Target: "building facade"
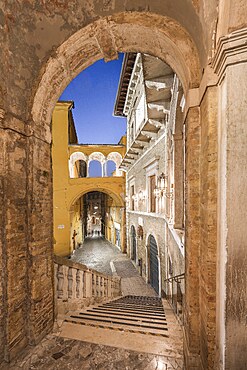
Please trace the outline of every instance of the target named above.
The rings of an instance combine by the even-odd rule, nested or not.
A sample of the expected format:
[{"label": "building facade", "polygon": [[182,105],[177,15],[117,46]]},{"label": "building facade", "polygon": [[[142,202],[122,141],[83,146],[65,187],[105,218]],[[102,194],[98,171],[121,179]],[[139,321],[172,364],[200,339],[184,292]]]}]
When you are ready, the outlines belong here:
[{"label": "building facade", "polygon": [[[120,167],[126,171],[126,178],[127,250],[130,257],[139,269],[140,273],[154,288],[159,295],[169,295],[171,286],[167,279],[184,273],[184,188],[184,149],[183,128],[178,128],[184,98],[181,84],[171,68],[159,59],[146,54],[125,54],[115,109],[115,114],[127,116],[127,150]],[[176,168],[174,162],[178,163]]]},{"label": "building facade", "polygon": [[[60,256],[69,256],[75,248],[82,244],[85,237],[98,229],[115,245],[124,252],[126,247],[124,207],[125,187],[125,174],[118,168],[125,153],[125,138],[123,137],[117,145],[108,145],[78,144],[72,112],[74,102],[57,102],[53,114],[52,148],[53,186],[53,212],[54,216],[53,231],[54,253]],[[108,164],[114,164],[114,171],[110,171],[113,167]],[[98,208],[93,210],[97,202]]]}]

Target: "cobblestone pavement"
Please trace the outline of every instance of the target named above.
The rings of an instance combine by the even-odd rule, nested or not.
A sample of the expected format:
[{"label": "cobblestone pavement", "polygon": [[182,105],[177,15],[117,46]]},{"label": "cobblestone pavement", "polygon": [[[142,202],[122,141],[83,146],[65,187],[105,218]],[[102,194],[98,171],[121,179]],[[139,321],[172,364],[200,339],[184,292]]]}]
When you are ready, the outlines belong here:
[{"label": "cobblestone pavement", "polygon": [[71,258],[72,261],[84,264],[91,268],[103,273],[110,275],[112,275],[112,272],[110,264],[111,261],[122,257],[124,255],[118,249],[105,239],[102,237],[92,237],[90,238],[86,238],[82,246],[75,250]]},{"label": "cobblestone pavement", "polygon": [[126,350],[119,348],[112,347],[63,338],[52,335],[48,335],[40,344],[35,347],[27,349],[19,358],[10,365],[7,364],[0,367],[1,370],[32,370],[39,370],[44,369],[49,370],[53,370],[57,369],[62,370],[70,369],[77,370],[150,370],[182,369],[182,363],[181,359],[171,358],[164,356],[149,354]]},{"label": "cobblestone pavement", "polygon": [[116,275],[121,277],[122,293],[124,295],[132,295],[155,296],[157,295],[151,286],[145,283],[144,279],[140,275],[129,258],[108,241],[102,237],[92,237],[90,238],[86,238],[82,246],[75,251],[71,257],[72,261],[84,264],[90,268],[109,275]]}]

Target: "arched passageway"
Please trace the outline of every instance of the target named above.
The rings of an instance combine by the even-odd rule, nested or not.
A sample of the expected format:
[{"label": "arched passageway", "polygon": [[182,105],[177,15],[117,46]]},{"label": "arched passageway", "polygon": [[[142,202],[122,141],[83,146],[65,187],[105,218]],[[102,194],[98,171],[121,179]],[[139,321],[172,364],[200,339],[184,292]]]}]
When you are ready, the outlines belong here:
[{"label": "arched passageway", "polygon": [[[97,33],[103,35],[106,31],[106,38],[108,45],[101,44],[100,52],[97,48],[92,53],[92,48],[94,41],[91,37],[91,26],[83,30],[83,37],[79,32],[73,36],[69,44],[76,47],[67,49],[67,44],[63,44],[63,49],[68,51],[66,54],[67,63],[71,66],[70,75],[67,77],[67,72],[63,71],[57,81],[57,69],[50,64],[42,78],[41,83],[43,86],[48,72],[50,82],[51,76],[56,86],[56,91],[50,91],[50,95],[51,101],[56,100],[65,86],[70,80],[86,67],[102,57],[102,49],[105,60],[110,60],[117,57],[117,51],[127,51],[131,50],[145,53],[149,53],[167,62],[177,74],[183,86],[185,95],[189,88],[198,86],[201,72],[199,58],[193,41],[185,29],[175,22],[169,23],[168,29],[164,22],[167,33],[165,37],[162,31],[157,26],[157,18],[154,16],[153,22],[149,23],[152,17],[148,21],[149,27],[147,27],[142,22],[135,24],[134,18],[130,16],[129,23],[122,23],[122,20],[116,22],[116,27],[112,32],[116,41],[110,40],[107,28],[102,23],[98,28]],[[34,101],[33,116],[35,120],[39,120],[45,106],[46,114],[41,118],[45,123],[52,109],[51,103],[46,101],[46,97],[43,93],[44,90],[38,89]],[[198,304],[191,304],[189,297],[188,304],[189,310],[196,311],[197,315]],[[61,65],[63,58],[63,51],[57,53],[56,62]],[[80,62],[77,64],[73,63],[77,58],[78,54]],[[155,39],[153,38],[154,30],[152,24],[155,25]],[[144,37],[140,43],[140,33]],[[125,34],[127,38],[118,37]],[[199,118],[196,112],[196,120]],[[124,20],[127,15],[123,15]],[[166,50],[165,55],[162,50]],[[126,33],[126,24],[128,30]],[[83,55],[80,54],[83,49]],[[95,26],[98,27],[96,21]],[[174,34],[174,26],[176,31]],[[115,41],[117,46],[114,46]]]},{"label": "arched passageway", "polygon": [[72,203],[69,214],[70,214],[70,237],[71,253],[82,245],[85,238],[90,237],[103,237],[121,250],[124,246],[125,236],[124,232],[125,228],[125,220],[123,217],[123,209],[121,203],[117,197],[113,197],[105,192],[93,190],[95,191],[89,191],[76,198]]},{"label": "arched passageway", "polygon": [[[186,340],[185,351],[188,367],[212,368],[224,365],[231,368],[245,358],[246,352],[243,345],[246,341],[245,310],[237,304],[245,294],[242,282],[245,275],[245,264],[239,262],[246,259],[244,213],[246,202],[244,187],[246,183],[246,163],[240,159],[246,157],[246,147],[241,140],[245,131],[245,106],[237,94],[238,90],[245,91],[246,61],[245,52],[245,30],[238,31],[246,25],[245,2],[220,1],[218,18],[215,2],[179,1],[166,0],[159,4],[150,0],[141,6],[131,1],[127,3],[108,2],[101,6],[95,1],[91,9],[74,8],[75,17],[65,13],[69,10],[61,4],[44,4],[38,9],[33,6],[29,24],[35,31],[22,39],[20,47],[10,41],[23,31],[22,27],[27,17],[21,16],[14,26],[7,22],[4,30],[9,36],[5,38],[7,58],[1,63],[3,82],[1,93],[1,122],[3,119],[4,145],[4,172],[8,174],[7,197],[3,197],[3,209],[6,213],[3,223],[5,227],[3,249],[3,276],[8,276],[8,281],[3,283],[5,300],[1,325],[4,329],[3,337],[7,341],[3,352],[8,359],[29,343],[35,343],[52,328],[54,314],[53,298],[52,237],[52,200],[50,142],[50,125],[53,108],[64,87],[82,70],[100,58],[110,60],[117,57],[117,51],[135,51],[149,53],[166,61],[178,75],[183,85],[186,98],[184,119],[187,158],[186,163],[186,234],[185,238],[186,262],[185,336]],[[13,248],[16,248],[13,231],[18,223],[18,251],[15,264],[22,263],[22,280],[11,279]],[[12,300],[11,293],[17,288],[21,293],[15,310],[8,310]],[[45,29],[48,33],[53,21],[55,26],[50,39],[40,34],[40,39],[47,42],[37,43],[37,34]],[[25,11],[21,2],[16,9],[8,8],[10,1],[5,13]],[[215,324],[216,300],[216,271],[218,275],[217,325]],[[241,89],[237,89],[234,80],[240,82]],[[240,345],[233,350],[237,338]],[[38,28],[39,19],[45,26]],[[215,326],[219,329],[215,340]],[[11,221],[9,214],[10,209],[13,214]],[[197,89],[203,75],[202,85]],[[12,321],[19,325],[9,325]],[[219,267],[217,272],[217,253]],[[220,198],[217,204],[217,192]]]}]

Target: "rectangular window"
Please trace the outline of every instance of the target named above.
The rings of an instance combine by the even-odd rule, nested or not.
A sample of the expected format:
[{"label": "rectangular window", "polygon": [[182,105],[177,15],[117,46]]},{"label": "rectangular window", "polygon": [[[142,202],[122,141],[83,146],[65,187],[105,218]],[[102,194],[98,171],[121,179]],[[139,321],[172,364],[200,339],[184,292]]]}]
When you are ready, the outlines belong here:
[{"label": "rectangular window", "polygon": [[134,185],[132,185],[131,188],[130,197],[131,195],[131,210],[134,210],[135,208],[134,192]]},{"label": "rectangular window", "polygon": [[150,204],[150,212],[156,212],[156,201],[154,193],[155,187],[156,183],[155,185],[156,180],[155,179],[155,175],[149,177],[149,188],[150,192],[149,196]]}]

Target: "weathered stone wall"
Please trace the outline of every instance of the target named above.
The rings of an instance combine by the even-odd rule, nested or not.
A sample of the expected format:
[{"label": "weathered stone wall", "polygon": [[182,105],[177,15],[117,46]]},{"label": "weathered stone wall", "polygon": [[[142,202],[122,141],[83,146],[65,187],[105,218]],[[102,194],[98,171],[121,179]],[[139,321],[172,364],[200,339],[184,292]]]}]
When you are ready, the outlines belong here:
[{"label": "weathered stone wall", "polygon": [[2,300],[3,307],[1,311],[4,328],[1,332],[1,337],[3,334],[7,346],[3,346],[2,355],[8,360],[10,351],[15,352],[27,344],[27,319],[26,315],[27,307],[28,267],[27,232],[27,197],[26,190],[28,181],[27,166],[27,138],[17,132],[1,129],[1,162],[2,168],[1,191],[2,197],[1,210],[3,214],[2,220],[2,263],[3,293]]},{"label": "weathered stone wall", "polygon": [[201,122],[201,146],[200,163],[201,171],[200,194],[200,220],[201,224],[200,247],[200,336],[201,358],[204,368],[215,369],[215,333],[216,311],[216,264],[217,242],[217,104],[217,87],[212,87],[207,89],[201,104],[200,116]]},{"label": "weathered stone wall", "polygon": [[187,115],[185,125],[185,187],[185,244],[186,242],[185,257],[186,262],[185,267],[186,284],[185,287],[185,320],[184,324],[186,328],[185,334],[186,338],[185,343],[185,361],[186,369],[199,369],[199,324],[198,317],[200,312],[199,305],[199,295],[197,289],[199,289],[199,250],[200,228],[200,140],[201,136],[200,117],[200,111],[198,106],[190,109]]},{"label": "weathered stone wall", "polygon": [[53,265],[52,261],[53,253],[53,221],[52,217],[53,213],[52,190],[51,171],[51,150],[50,145],[34,137],[29,139],[29,168],[28,207],[28,215],[29,237],[28,243],[29,257],[29,281],[30,315],[29,319],[31,323],[29,330],[31,342],[35,343],[51,329],[53,322]]},{"label": "weathered stone wall", "polygon": [[[52,252],[50,241],[52,233],[52,210],[51,187],[50,158],[50,145],[36,139],[27,137],[24,133],[3,128],[1,132],[1,165],[2,169],[1,184],[1,224],[2,228],[1,269],[3,280],[1,292],[1,312],[0,326],[2,325],[0,340],[4,337],[1,354],[7,360],[12,357],[29,342],[35,343],[52,328],[53,314],[53,301],[52,268],[51,258]],[[10,119],[13,125],[16,120],[7,116],[2,125],[8,125]]]},{"label": "weathered stone wall", "polygon": [[182,274],[185,272],[185,260],[184,255],[182,254],[182,250],[184,254],[184,247],[181,246],[181,250],[179,249],[178,244],[174,238],[174,236],[167,226],[166,229],[167,236],[166,236],[168,252],[171,257],[172,263],[173,272],[172,275],[174,276]]}]

